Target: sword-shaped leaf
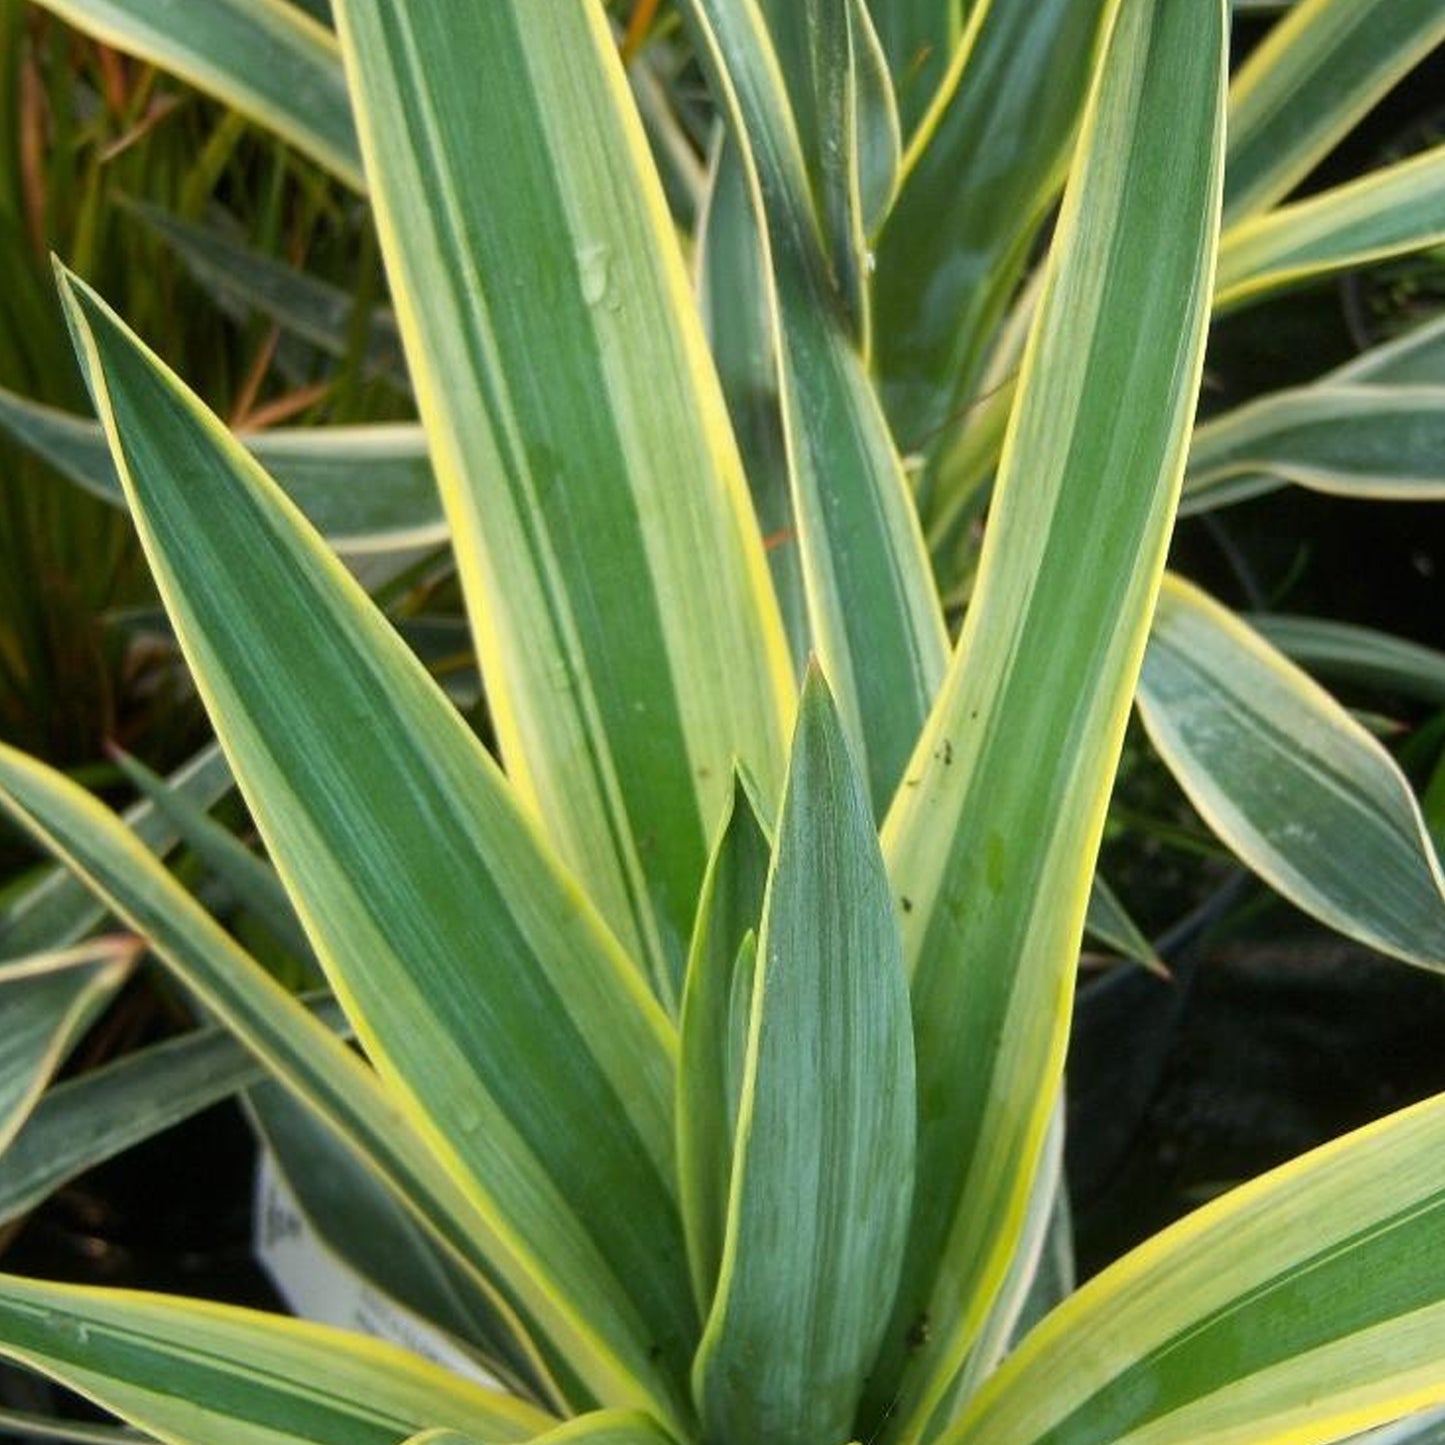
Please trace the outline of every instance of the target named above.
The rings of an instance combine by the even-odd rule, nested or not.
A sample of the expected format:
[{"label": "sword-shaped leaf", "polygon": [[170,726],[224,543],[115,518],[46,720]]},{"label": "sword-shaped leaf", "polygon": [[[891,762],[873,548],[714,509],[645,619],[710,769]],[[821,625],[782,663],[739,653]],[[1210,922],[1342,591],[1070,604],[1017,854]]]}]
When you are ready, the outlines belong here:
[{"label": "sword-shaped leaf", "polygon": [[[263,1064],[225,1028],[207,1028],[134,1051],[102,1067],[56,1085],[45,1094],[0,1159],[0,1226],[30,1210],[71,1179],[267,1076]],[[331,1028],[345,1027],[338,1007],[329,998],[315,1009]]]},{"label": "sword-shaped leaf", "polygon": [[899,122],[886,60],[863,0],[760,0],[780,69],[782,85],[797,133],[830,272],[848,319],[866,351],[869,330],[866,284],[870,240],[882,223],[893,198],[900,158]]},{"label": "sword-shaped leaf", "polygon": [[1327,494],[1367,499],[1428,501],[1445,499],[1445,386],[1351,386],[1322,384],[1272,393],[1199,426],[1192,442],[1186,488],[1191,512],[1244,499],[1288,482]]},{"label": "sword-shaped leaf", "polygon": [[1102,875],[1096,874],[1092,883],[1085,920],[1085,933],[1115,951],[1122,957],[1138,963],[1164,978],[1169,978],[1169,971],[1146,936]]},{"label": "sword-shaped leaf", "polygon": [[996,1374],[940,1445],[1196,1445],[1321,1445],[1445,1400],[1439,1345],[1445,1328],[1445,1100],[1436,1099],[1345,1137],[1225,1196],[1137,1249],[1086,1285],[1040,1325]]},{"label": "sword-shaped leaf", "polygon": [[1227,610],[1182,579],[1170,576],[1161,597],[1140,684],[1139,709],[1154,744],[1209,825],[1250,867],[1296,905],[1341,932],[1409,962],[1445,969],[1445,880],[1410,788],[1389,755],[1334,699]]},{"label": "sword-shaped leaf", "polygon": [[334,37],[298,6],[283,0],[132,0],[41,0],[45,7],[79,30],[174,74],[280,135],[349,185],[359,190],[365,185],[343,72]]},{"label": "sword-shaped leaf", "polygon": [[363,1336],[274,1315],[154,1294],[82,1288],[0,1276],[0,1355],[41,1371],[143,1429],[184,1445],[394,1445],[426,1424],[443,1423],[496,1443],[529,1440],[552,1423],[544,1411],[484,1388],[400,1348]]},{"label": "sword-shaped leaf", "polygon": [[117,765],[143,796],[147,797],[207,869],[226,886],[237,904],[250,910],[276,941],[284,946],[299,963],[310,964],[311,946],[297,919],[295,911],[273,867],[256,855],[237,837],[134,758],[118,749],[111,753]]},{"label": "sword-shaped leaf", "polygon": [[1438,707],[1445,707],[1445,653],[1372,629],[1323,619],[1275,614],[1260,614],[1244,618],[1248,625],[1293,661],[1311,671],[1383,690],[1420,698]]},{"label": "sword-shaped leaf", "polygon": [[866,1369],[876,1349],[897,1281],[912,1196],[915,1119],[913,1046],[899,929],[868,801],[822,676],[812,668],[805,686],[768,879],[755,971],[746,1062],[737,1122],[721,1269],[694,1371],[695,1392],[709,1439],[813,1445],[847,1440]]},{"label": "sword-shaped leaf", "polygon": [[365,374],[385,378],[397,389],[409,388],[395,316],[385,306],[376,306],[363,318],[358,317],[355,292],[320,279],[242,243],[216,225],[201,226],[154,205],[131,200],[124,203],[123,210],[174,251],[200,286],[213,296],[225,313],[244,322],[254,312],[273,320],[285,336],[296,337],[327,356],[348,359],[356,343],[353,336],[359,320],[364,320],[359,360]]},{"label": "sword-shaped leaf", "polygon": [[931,704],[946,661],[946,633],[910,490],[835,281],[812,198],[804,152],[771,38],[755,0],[687,0],[682,12],[690,22],[699,59],[726,114],[758,222],[775,331],[776,365],[797,535],[807,592],[813,643],[832,683],[847,727],[863,762],[877,813],[886,807]]},{"label": "sword-shaped leaf", "polygon": [[441,1249],[368,1167],[276,1082],[265,1082],[246,1091],[247,1114],[297,1206],[328,1251],[390,1299],[458,1339],[494,1378],[514,1393],[539,1399],[542,1390],[533,1373],[531,1360],[510,1333],[510,1326],[466,1272]]},{"label": "sword-shaped leaf", "polygon": [[1220,247],[1216,307],[1223,311],[1258,300],[1271,293],[1338,272],[1445,242],[1445,146],[1438,146],[1412,159],[1382,168],[1358,179],[1232,226]]},{"label": "sword-shaped leaf", "polygon": [[945,77],[951,59],[961,41],[971,4],[954,0],[871,0],[870,4],[874,25],[891,71],[903,138],[907,140],[921,123]]},{"label": "sword-shaped leaf", "polygon": [[[416,7],[350,0],[337,8],[391,285],[446,508],[503,759],[514,785],[664,1002],[675,1009],[693,912],[734,755],[743,759],[770,790],[780,778],[783,730],[792,692],[785,642],[741,468],[663,197],[602,9],[596,0],[456,0]],[[487,84],[475,84],[479,56],[487,57]]]},{"label": "sword-shaped leaf", "polygon": [[769,839],[739,778],[705,878],[690,954],[683,1006],[678,1084],[678,1155],[679,1187],[695,1295],[702,1312],[710,1308],[722,1257],[756,957],[756,934],[761,926],[770,852]]},{"label": "sword-shaped leaf", "polygon": [[804,574],[797,537],[777,363],[777,338],[770,280],[764,273],[765,254],[749,189],[746,169],[735,144],[723,137],[713,159],[712,178],[698,240],[698,292],[710,346],[744,462],[755,513],[763,533],[774,590],[777,595],[794,665],[799,676],[812,652]]},{"label": "sword-shaped leaf", "polygon": [[1225,224],[1229,226],[1272,206],[1285,197],[1382,97],[1445,38],[1445,4],[1440,0],[1306,0],[1274,27],[1236,72],[1230,88],[1227,129]]},{"label": "sword-shaped leaf", "polygon": [[[474,1199],[447,1173],[416,1132],[414,1119],[366,1065],[229,937],[123,823],[75,783],[44,765],[0,745],[0,803],[110,908],[136,931],[262,1064],[341,1138],[381,1178],[489,1295],[498,1295],[495,1260],[507,1250]],[[73,1092],[55,1091],[56,1127],[78,1159],[88,1146],[83,1136],[70,1139],[65,1130],[85,1131],[90,1104],[79,1080]],[[4,1175],[10,1198],[20,1198],[53,1176],[63,1161],[41,1158],[17,1165],[15,1178]],[[519,1338],[529,1337],[518,1316],[516,1295],[507,1295],[504,1306]],[[143,1092],[148,1086],[149,1070],[125,1075],[125,1088]],[[566,1327],[552,1315],[547,1325],[559,1338],[567,1338]],[[215,1058],[183,1061],[204,1071]],[[5,1160],[22,1152],[24,1133]],[[235,1066],[223,1058],[215,1067],[225,1071]],[[118,1083],[111,1104],[124,1090]]]},{"label": "sword-shaped leaf", "polygon": [[[1365,494],[1413,496],[1445,477],[1445,464],[1429,443],[1438,404],[1445,398],[1445,317],[1416,327],[1393,341],[1371,348],[1309,386],[1277,392],[1211,419],[1195,429],[1181,513],[1202,511],[1266,492],[1291,480],[1310,487],[1319,476],[1322,490],[1349,493],[1358,485]],[[1377,418],[1401,415],[1406,424],[1398,435],[1383,437]],[[1351,437],[1357,411],[1374,446],[1366,450]],[[1255,449],[1269,470],[1251,471],[1245,457]],[[1295,420],[1303,422],[1296,434],[1290,428]],[[1310,401],[1328,393],[1328,403]]]},{"label": "sword-shaped leaf", "polygon": [[696,1329],[673,1190],[673,1032],[611,936],[539,838],[490,758],[411,653],[252,458],[81,283],[68,278],[63,289],[86,374],[159,589],[258,829],[328,976],[369,1055],[418,1132],[507,1247],[495,1266],[507,1283],[570,1321],[591,1344],[579,1368],[604,1401],[646,1401],[661,1410],[676,1410]]},{"label": "sword-shaped leaf", "polygon": [[0,1139],[1,1155],[25,1122],[55,1070],[123,982],[140,949],[137,939],[102,938],[69,949],[5,963],[0,969]]},{"label": "sword-shaped leaf", "polygon": [[1004,310],[1013,298],[1038,231],[1062,187],[1089,84],[1106,0],[1039,0],[1031,5],[994,0],[977,7],[933,106],[906,153],[904,182],[879,242],[873,283],[875,364],[887,413],[903,450],[931,453],[946,434],[962,427]]},{"label": "sword-shaped leaf", "polygon": [[1201,373],[1220,196],[1226,21],[1223,0],[1121,0],[1090,104],[1023,368],[973,598],[949,678],[883,831],[895,892],[907,901],[903,928],[912,970],[920,1091],[919,1199],[904,1277],[864,1422],[912,1443],[927,1427],[977,1338],[1013,1255],[1060,1082],[1077,957],[1099,840],[1169,537]]},{"label": "sword-shaped leaf", "polygon": [[[351,555],[438,545],[448,538],[421,428],[410,424],[381,424],[350,427],[280,429],[244,435],[241,440],[340,554]],[[0,389],[0,428],[45,460],[70,481],[115,506],[126,506],[125,495],[112,464],[102,428],[96,423],[25,399]]]},{"label": "sword-shaped leaf", "polygon": [[[88,888],[58,863],[28,886],[0,914],[0,960],[60,948],[75,942],[99,926],[105,915],[104,906],[93,899]],[[233,787],[229,766],[219,748],[209,745],[167,779],[169,786],[201,807],[210,808]],[[147,800],[128,809],[123,819],[140,844],[161,857],[179,840],[168,820]]]}]

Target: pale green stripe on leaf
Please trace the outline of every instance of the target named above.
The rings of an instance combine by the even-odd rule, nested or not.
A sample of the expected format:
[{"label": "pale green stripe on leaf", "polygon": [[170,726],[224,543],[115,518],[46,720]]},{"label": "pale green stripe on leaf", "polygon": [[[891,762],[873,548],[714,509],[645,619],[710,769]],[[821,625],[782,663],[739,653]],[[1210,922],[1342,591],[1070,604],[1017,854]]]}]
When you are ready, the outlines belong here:
[{"label": "pale green stripe on leaf", "polygon": [[847,1440],[863,1378],[879,1342],[898,1277],[912,1196],[916,1102],[908,995],[897,919],[866,793],[821,674],[813,668],[805,685],[768,877],[718,1284],[694,1368],[694,1388],[709,1439],[798,1445]]},{"label": "pale green stripe on leaf", "polygon": [[1440,1358],[1445,1318],[1445,1258],[1438,1245],[1445,1219],[1445,1100],[1437,1099],[1356,1132],[1221,1198],[1134,1251],[1083,1287],[1040,1325],[997,1373],[942,1445],[1197,1445],[1318,1445],[1445,1400]]},{"label": "pale green stripe on leaf", "polygon": [[796,528],[808,601],[812,639],[865,768],[876,811],[881,814],[891,796],[932,701],[946,661],[946,631],[907,479],[835,284],[813,206],[804,156],[775,52],[755,0],[688,0],[684,8],[700,59],[736,143],[759,225],[775,329],[776,360]]},{"label": "pale green stripe on leaf", "polygon": [[1220,248],[1216,303],[1222,310],[1253,302],[1271,293],[1338,272],[1445,242],[1445,146],[1438,146],[1411,159],[1374,171],[1359,179],[1245,221],[1229,230]]},{"label": "pale green stripe on leaf", "polygon": [[5,963],[0,972],[0,1156],[20,1129],[57,1068],[124,981],[140,949],[137,939],[100,938],[70,949]]},{"label": "pale green stripe on leaf", "polygon": [[1287,482],[1328,494],[1366,499],[1427,501],[1445,499],[1445,387],[1323,384],[1273,393],[1199,426],[1192,442],[1186,486],[1189,510],[1196,511],[1253,495]]},{"label": "pale green stripe on leaf", "polygon": [[505,1244],[495,1266],[510,1287],[590,1342],[577,1368],[602,1399],[676,1409],[696,1330],[673,1191],[673,1032],[596,914],[541,841],[482,745],[394,632],[256,463],[88,289],[71,278],[64,291],[88,377],[160,592],[258,828],[327,974],[377,1069],[403,1102],[421,1136]]},{"label": "pale green stripe on leaf", "polygon": [[144,1430],[190,1445],[396,1445],[425,1424],[442,1423],[498,1443],[530,1439],[549,1425],[549,1416],[531,1406],[476,1385],[404,1350],[371,1338],[273,1315],[159,1295],[80,1288],[0,1276],[0,1355],[39,1370]]},{"label": "pale green stripe on leaf", "polygon": [[874,364],[890,421],[904,451],[931,454],[966,424],[989,350],[1041,226],[1063,184],[1088,86],[1107,0],[1036,0],[1028,5],[994,0],[978,6],[927,121],[909,149],[907,171],[891,216],[878,241],[876,273],[873,278]]},{"label": "pale green stripe on leaf", "polygon": [[[339,553],[349,555],[440,545],[448,538],[421,428],[410,424],[377,424],[360,426],[283,429],[246,434],[239,438]],[[49,463],[68,480],[115,506],[126,506],[124,493],[112,464],[102,428],[96,423],[25,399],[0,389],[0,428]]]},{"label": "pale green stripe on leaf", "polygon": [[705,877],[689,956],[682,1014],[677,1106],[679,1187],[695,1298],[702,1313],[711,1305],[723,1248],[742,1072],[735,1062],[745,1056],[755,955],[752,943],[761,925],[770,851],[769,839],[739,777]]},{"label": "pale green stripe on leaf", "polygon": [[1227,610],[1182,579],[1170,577],[1161,596],[1140,685],[1139,708],[1152,741],[1207,823],[1244,862],[1300,908],[1352,938],[1411,962],[1445,969],[1445,881],[1409,786],[1389,755],[1339,704]]},{"label": "pale green stripe on leaf", "polygon": [[1062,1073],[1070,1000],[1095,859],[1174,513],[1202,366],[1222,175],[1225,5],[1192,0],[1124,0],[1118,7],[1079,147],[1021,377],[974,592],[951,674],[883,830],[895,893],[907,900],[903,931],[911,965],[921,1104],[918,1199],[908,1262],[863,1425],[876,1428],[902,1391],[887,1427],[899,1440],[916,1441],[965,1362],[1003,1280],[1021,1228]]},{"label": "pale green stripe on leaf", "polygon": [[363,188],[362,168],[335,37],[288,0],[96,0],[41,0],[44,6],[81,31],[173,73],[281,136],[355,189]]},{"label": "pale green stripe on leaf", "polygon": [[[489,1290],[502,1244],[472,1198],[447,1174],[416,1133],[413,1118],[367,1066],[227,935],[116,816],[59,772],[0,745],[0,800],[13,816],[149,943],[180,979],[287,1088],[332,1128],[399,1196],[433,1234]],[[63,1126],[87,1107],[77,1092]],[[37,1164],[37,1180],[47,1178],[48,1161]],[[29,1187],[24,1177],[12,1186],[18,1193]]]},{"label": "pale green stripe on leaf", "polygon": [[1445,38],[1445,0],[1305,0],[1280,22],[1239,68],[1230,86],[1225,211],[1226,227],[1265,210],[1285,197],[1387,92]]},{"label": "pale green stripe on leaf", "polygon": [[[337,7],[391,283],[449,519],[502,755],[514,784],[660,996],[673,1006],[712,827],[723,805],[732,757],[741,757],[771,789],[779,780],[790,685],[786,648],[738,456],[662,193],[601,7],[593,0],[506,0],[403,7],[351,0]],[[477,58],[486,57],[487,85],[476,85]]]}]

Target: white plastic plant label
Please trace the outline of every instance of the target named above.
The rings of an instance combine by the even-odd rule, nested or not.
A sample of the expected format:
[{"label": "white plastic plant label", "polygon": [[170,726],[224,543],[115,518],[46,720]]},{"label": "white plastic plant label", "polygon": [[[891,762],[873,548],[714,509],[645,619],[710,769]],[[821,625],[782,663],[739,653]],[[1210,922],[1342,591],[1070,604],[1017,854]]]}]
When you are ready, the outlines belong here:
[{"label": "white plastic plant label", "polygon": [[327,1249],[311,1226],[271,1155],[262,1149],[257,1170],[253,1253],[290,1309],[301,1318],[359,1332],[397,1344],[456,1373],[493,1388],[502,1388],[494,1378],[435,1328],[370,1285]]}]

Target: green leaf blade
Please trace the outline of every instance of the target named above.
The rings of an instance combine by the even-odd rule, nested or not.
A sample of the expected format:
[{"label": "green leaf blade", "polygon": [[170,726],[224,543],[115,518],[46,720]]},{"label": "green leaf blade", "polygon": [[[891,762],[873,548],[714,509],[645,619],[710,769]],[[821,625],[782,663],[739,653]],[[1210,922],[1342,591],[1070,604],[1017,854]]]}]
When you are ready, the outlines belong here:
[{"label": "green leaf blade", "polygon": [[72,280],[66,294],[94,393],[160,589],[258,827],[326,972],[379,1071],[404,1102],[421,1137],[508,1244],[497,1267],[510,1286],[578,1331],[600,1396],[682,1410],[679,1387],[696,1329],[672,1184],[672,1031],[595,915],[541,844],[478,742],[379,614],[241,448],[144,350],[94,295]]},{"label": "green leaf blade", "polygon": [[[536,1321],[522,1324],[516,1298],[497,1288],[495,1260],[507,1252],[491,1221],[443,1168],[416,1133],[413,1118],[370,1068],[234,942],[115,815],[61,774],[0,744],[0,803],[75,875],[75,887],[88,888],[150,945],[257,1060],[377,1174],[508,1315],[517,1336],[526,1340]],[[49,1142],[39,1127],[44,1115],[78,1162],[91,1149],[107,1158],[86,1134],[97,1116],[84,1078],[44,1100],[7,1157],[18,1177],[4,1176],[6,1206],[21,1207],[49,1182],[63,1176],[66,1159],[51,1152],[39,1160],[21,1147],[32,1134],[41,1148]],[[200,1090],[250,1076],[247,1066],[228,1049],[199,1040],[176,1045],[182,1075],[198,1065]],[[135,1069],[108,1094],[103,1108],[124,1107],[124,1096],[144,1098],[156,1068],[164,1075],[178,1063],[173,1054],[151,1061],[138,1054]],[[114,1142],[123,1142],[138,1122],[134,1116],[114,1130]],[[557,1320],[549,1317],[548,1328],[566,1338]]]},{"label": "green leaf blade", "polygon": [[1062,185],[1088,87],[1107,0],[1047,0],[1030,6],[995,2],[979,6],[924,128],[910,147],[908,168],[892,214],[879,239],[873,284],[875,365],[889,419],[905,451],[932,452],[946,433],[962,426],[1003,311],[1016,290],[1034,238]]},{"label": "green leaf blade", "polygon": [[[783,728],[791,689],[785,642],[743,476],[670,221],[600,5],[566,0],[402,7],[352,0],[338,8],[393,294],[453,536],[503,758],[512,781],[664,1002],[674,1008],[696,899],[734,755],[771,788],[781,776]],[[476,56],[488,56],[489,84],[475,87]]]},{"label": "green leaf blade", "polygon": [[1227,226],[1264,211],[1285,197],[1378,100],[1445,37],[1445,5],[1439,0],[1306,0],[1275,27],[1234,76],[1229,97],[1225,216]]},{"label": "green leaf blade", "polygon": [[361,161],[335,37],[296,6],[283,0],[216,0],[199,7],[188,0],[43,0],[44,6],[81,31],[169,71],[276,132],[356,190],[364,189]]},{"label": "green leaf blade", "polygon": [[948,680],[883,830],[894,891],[907,902],[903,929],[912,971],[920,1089],[919,1200],[904,1278],[862,1424],[909,1443],[921,1439],[971,1350],[1004,1277],[1022,1224],[1060,1081],[1077,955],[1104,816],[1171,527],[1201,371],[1221,190],[1226,7],[1189,0],[1125,0],[1118,7],[1085,123],[1021,379],[974,594]]},{"label": "green leaf blade", "polygon": [[1437,1242],[1445,1212],[1445,1105],[1439,1098],[1367,1127],[1238,1189],[1154,1238],[1087,1284],[1039,1327],[990,1382],[941,1445],[1189,1445],[1198,1441],[1288,1441],[1292,1445],[1321,1445],[1445,1400],[1438,1348],[1445,1316],[1445,1275]]},{"label": "green leaf blade", "polygon": [[463,1379],[396,1347],[357,1335],[257,1312],[134,1292],[87,1289],[0,1276],[0,1353],[67,1384],[143,1429],[191,1445],[393,1445],[424,1425],[442,1422],[499,1442],[526,1440],[550,1424],[547,1414]]},{"label": "green leaf blade", "polygon": [[729,126],[744,169],[764,251],[775,365],[791,485],[792,509],[808,603],[812,642],[834,688],[851,737],[865,763],[876,812],[885,810],[930,706],[946,664],[947,636],[908,481],[829,266],[810,192],[806,163],[771,38],[753,0],[687,0],[695,46]]},{"label": "green leaf blade", "polygon": [[1195,434],[1186,486],[1192,511],[1265,489],[1272,484],[1291,483],[1329,495],[1382,500],[1428,501],[1445,499],[1445,387],[1320,385],[1273,393],[1202,425]]},{"label": "green leaf blade", "polygon": [[[50,1088],[0,1157],[0,1226],[31,1210],[68,1181],[142,1141],[265,1078],[264,1066],[225,1029],[205,1028],[130,1053],[117,1061]],[[342,1027],[340,1012],[330,1000],[320,1010],[329,1025]]]},{"label": "green leaf blade", "polygon": [[734,1062],[745,1054],[754,953],[749,941],[761,926],[770,852],[769,840],[739,777],[735,784],[731,805],[706,875],[689,960],[682,1018],[678,1086],[678,1152],[679,1184],[695,1296],[702,1312],[710,1306],[722,1257],[742,1070]]},{"label": "green leaf blade", "polygon": [[0,1037],[0,1153],[4,1152],[31,1112],[54,1071],[125,980],[139,948],[134,940],[123,938],[102,938],[75,948],[5,963],[0,969],[0,1017],[5,1021]]},{"label": "green leaf blade", "polygon": [[866,1366],[877,1346],[901,1261],[912,1189],[915,1118],[912,1035],[898,926],[867,799],[821,674],[814,669],[805,688],[767,888],[720,1278],[693,1377],[710,1438],[815,1445],[847,1439]]},{"label": "green leaf blade", "polygon": [[1409,787],[1387,753],[1335,701],[1220,605],[1180,578],[1170,578],[1163,593],[1141,680],[1140,709],[1151,738],[1209,824],[1254,870],[1304,910],[1351,937],[1406,960],[1435,968],[1445,967],[1445,881]]},{"label": "green leaf blade", "polygon": [[[422,430],[405,423],[316,428],[283,428],[245,435],[240,439],[340,554],[347,556],[439,545],[448,538]],[[125,498],[99,424],[24,399],[0,388],[0,428],[57,469],[66,479],[114,506],[125,507]]]},{"label": "green leaf blade", "polygon": [[1437,146],[1421,154],[1237,225],[1226,234],[1220,250],[1216,306],[1223,311],[1251,303],[1267,295],[1354,267],[1427,248],[1445,242],[1445,146]]}]

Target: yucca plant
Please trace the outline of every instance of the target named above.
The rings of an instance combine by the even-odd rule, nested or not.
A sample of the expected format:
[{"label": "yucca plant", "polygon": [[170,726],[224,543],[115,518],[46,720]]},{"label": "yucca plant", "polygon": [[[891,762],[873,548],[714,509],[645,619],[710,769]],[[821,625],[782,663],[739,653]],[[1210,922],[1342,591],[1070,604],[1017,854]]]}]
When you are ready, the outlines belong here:
[{"label": "yucca plant", "polygon": [[[188,987],[224,1033],[186,1044],[229,1089],[271,1077],[257,1110],[278,1136],[297,1118],[355,1183],[337,1229],[409,1231],[414,1297],[494,1374],[491,1387],[358,1335],[200,1302],[0,1278],[0,1350],[165,1440],[192,1442],[594,1441],[790,1445],[872,1442],[1333,1441],[1445,1401],[1445,1100],[1407,1110],[1228,1195],[1105,1271],[1009,1347],[1056,1206],[1060,1088],[1074,974],[1109,792],[1139,674],[1150,731],[1220,833],[1282,890],[1343,930],[1419,964],[1445,963],[1445,897],[1418,808],[1386,752],[1262,639],[1185,581],[1164,577],[1214,306],[1440,237],[1439,155],[1315,200],[1274,207],[1345,124],[1445,31],[1445,4],[1305,0],[1235,86],[1228,152],[1224,0],[979,0],[972,4],[686,0],[676,71],[628,85],[606,12],[591,0],[336,4],[340,45],[286,4],[237,0],[197,9],[62,3],[269,119],[370,194],[498,743],[499,767],[285,493],[84,282],[62,272],[61,293],[115,470],[224,752],[183,785],[192,798],[232,770],[333,997],[298,1002],[207,915],[150,851],[186,814],[135,831],[43,764],[0,751],[4,801]],[[1394,438],[1355,473],[1407,483],[1441,393],[1388,381],[1398,350],[1294,405],[1341,445],[1384,414]],[[28,977],[110,983],[126,959],[58,883],[28,911]],[[677,234],[691,183],[677,120],[700,73],[723,123],[698,224],[699,309]],[[1278,477],[1321,435],[1306,424],[1258,428],[1248,446],[1215,445],[1220,477]],[[966,616],[952,648],[921,518]],[[94,1090],[53,1105],[90,1129],[122,1111]],[[327,455],[362,478],[379,439],[345,435]],[[1068,182],[1037,285],[1022,282],[1064,174]],[[988,489],[978,566],[953,545]],[[1416,366],[1440,365],[1437,336],[1408,341]]]}]

